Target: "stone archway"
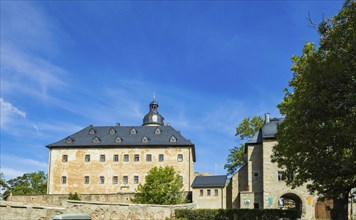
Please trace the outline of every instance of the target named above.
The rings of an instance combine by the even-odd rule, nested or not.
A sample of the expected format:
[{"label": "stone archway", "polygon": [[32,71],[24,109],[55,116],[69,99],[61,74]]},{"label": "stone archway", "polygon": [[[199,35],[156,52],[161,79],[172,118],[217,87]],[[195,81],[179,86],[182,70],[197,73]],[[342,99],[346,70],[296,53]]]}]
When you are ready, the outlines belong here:
[{"label": "stone archway", "polygon": [[283,209],[288,209],[300,211],[299,212],[301,216],[303,212],[303,205],[302,200],[299,196],[294,193],[289,193],[289,192],[281,195],[278,200],[278,208]]}]

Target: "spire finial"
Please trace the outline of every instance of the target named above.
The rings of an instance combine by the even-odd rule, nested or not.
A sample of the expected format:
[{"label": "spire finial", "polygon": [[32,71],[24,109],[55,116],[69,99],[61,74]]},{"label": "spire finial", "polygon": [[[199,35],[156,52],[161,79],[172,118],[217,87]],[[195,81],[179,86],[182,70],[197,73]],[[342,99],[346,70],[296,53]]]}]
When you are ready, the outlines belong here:
[{"label": "spire finial", "polygon": [[153,99],[155,102],[156,98],[155,92],[154,91]]}]

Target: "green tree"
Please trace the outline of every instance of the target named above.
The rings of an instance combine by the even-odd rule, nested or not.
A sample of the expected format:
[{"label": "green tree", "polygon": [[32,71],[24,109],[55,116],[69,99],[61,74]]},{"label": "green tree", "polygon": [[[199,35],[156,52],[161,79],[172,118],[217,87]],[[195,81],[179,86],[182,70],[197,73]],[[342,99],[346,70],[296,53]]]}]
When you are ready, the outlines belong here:
[{"label": "green tree", "polygon": [[355,50],[356,46],[356,26],[355,22],[356,12],[356,2],[346,1],[338,14],[330,19],[324,20],[319,26],[320,40],[318,49],[313,43],[308,43],[304,46],[303,53],[300,57],[295,56],[291,57],[294,64],[292,65],[293,77],[288,86],[293,87],[291,92],[286,89],[284,100],[279,104],[279,108],[286,120],[280,125],[276,135],[278,143],[273,150],[272,161],[277,162],[278,166],[286,169],[285,174],[287,184],[296,187],[306,183],[309,191],[334,200],[334,210],[332,210],[332,218],[341,220],[347,219],[348,197],[351,188],[356,187],[356,66]]},{"label": "green tree", "polygon": [[234,174],[237,169],[245,164],[246,164],[247,158],[244,149],[245,142],[249,139],[263,126],[264,122],[264,120],[259,116],[255,116],[251,119],[250,117],[244,118],[237,128],[236,127],[236,132],[235,136],[239,136],[240,138],[239,143],[240,141],[240,146],[236,146],[229,150],[229,154],[227,159],[227,163],[224,166],[224,167],[230,175]]},{"label": "green tree", "polygon": [[39,171],[37,172],[27,173],[22,176],[17,177],[8,181],[7,182],[7,189],[4,193],[4,196],[8,195],[11,191],[13,195],[20,195],[41,194],[46,194],[47,190],[47,176],[43,171]]},{"label": "green tree", "polygon": [[133,202],[143,204],[159,204],[170,205],[183,203],[185,201],[182,192],[183,184],[180,177],[176,172],[173,167],[155,167],[150,170],[145,178],[145,184],[143,185],[140,183],[136,192],[135,196],[132,200]]},{"label": "green tree", "polygon": [[73,193],[70,192],[68,196],[68,199],[71,200],[79,200],[80,202],[81,199],[79,195],[78,196],[77,192]]},{"label": "green tree", "polygon": [[2,172],[0,172],[0,197],[3,197],[3,193],[8,187],[6,183],[6,181]]}]

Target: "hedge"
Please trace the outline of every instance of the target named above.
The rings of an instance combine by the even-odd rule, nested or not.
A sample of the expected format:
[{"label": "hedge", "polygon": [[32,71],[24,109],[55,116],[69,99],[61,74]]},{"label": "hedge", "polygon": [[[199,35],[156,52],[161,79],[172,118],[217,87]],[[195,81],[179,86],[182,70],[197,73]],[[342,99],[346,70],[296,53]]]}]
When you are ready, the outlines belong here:
[{"label": "hedge", "polygon": [[175,212],[175,217],[190,220],[200,220],[204,219],[221,220],[277,220],[281,218],[286,218],[293,219],[300,218],[300,212],[295,210],[268,209],[176,209]]}]

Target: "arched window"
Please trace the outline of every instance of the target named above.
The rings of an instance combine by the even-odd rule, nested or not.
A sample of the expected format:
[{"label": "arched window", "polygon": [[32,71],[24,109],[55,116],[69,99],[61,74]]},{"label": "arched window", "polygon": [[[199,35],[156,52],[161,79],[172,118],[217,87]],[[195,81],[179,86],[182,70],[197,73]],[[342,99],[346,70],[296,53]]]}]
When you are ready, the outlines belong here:
[{"label": "arched window", "polygon": [[122,140],[118,135],[115,139],[115,143],[121,143],[122,141]]},{"label": "arched window", "polygon": [[141,140],[141,142],[145,143],[149,142],[149,139],[148,138],[144,136]]},{"label": "arched window", "polygon": [[134,135],[138,133],[137,132],[136,129],[132,128],[131,127],[130,134]]},{"label": "arched window", "polygon": [[109,131],[109,134],[112,135],[116,134],[116,131],[112,126]]},{"label": "arched window", "polygon": [[169,142],[173,143],[177,142],[177,140],[175,136],[171,136],[169,140]]},{"label": "arched window", "polygon": [[161,130],[157,127],[155,130],[155,134],[157,135],[161,134]]},{"label": "arched window", "polygon": [[97,132],[92,128],[91,128],[88,133],[91,135],[93,135]]},{"label": "arched window", "polygon": [[93,143],[100,143],[100,140],[96,135],[93,139]]},{"label": "arched window", "polygon": [[73,143],[73,139],[71,137],[67,137],[66,139],[66,143],[69,144]]}]

